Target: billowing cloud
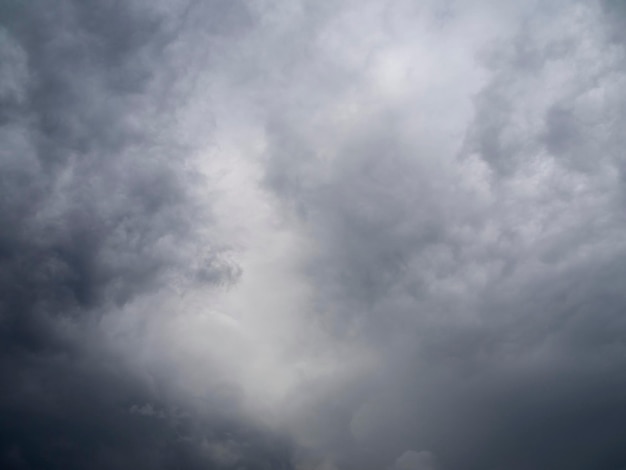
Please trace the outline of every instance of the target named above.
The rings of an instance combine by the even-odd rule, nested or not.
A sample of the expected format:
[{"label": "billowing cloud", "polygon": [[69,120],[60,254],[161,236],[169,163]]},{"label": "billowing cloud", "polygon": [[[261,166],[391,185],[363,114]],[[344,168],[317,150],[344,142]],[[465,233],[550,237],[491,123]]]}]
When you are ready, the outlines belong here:
[{"label": "billowing cloud", "polygon": [[621,440],[626,386],[624,264],[624,164],[626,13],[620,2],[563,0],[524,3],[390,0],[149,2],[7,1],[0,9],[0,372],[2,376],[0,458],[5,468],[292,468],[300,470],[437,469],[617,469],[626,466]]}]

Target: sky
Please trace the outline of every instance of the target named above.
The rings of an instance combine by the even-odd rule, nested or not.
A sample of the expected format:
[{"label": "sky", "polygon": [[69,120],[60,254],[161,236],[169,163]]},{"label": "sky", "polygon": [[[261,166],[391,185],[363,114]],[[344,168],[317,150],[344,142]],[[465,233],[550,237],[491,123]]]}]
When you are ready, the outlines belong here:
[{"label": "sky", "polygon": [[50,0],[0,0],[0,465],[3,469],[312,470],[626,470],[626,114],[626,3],[621,0]]}]

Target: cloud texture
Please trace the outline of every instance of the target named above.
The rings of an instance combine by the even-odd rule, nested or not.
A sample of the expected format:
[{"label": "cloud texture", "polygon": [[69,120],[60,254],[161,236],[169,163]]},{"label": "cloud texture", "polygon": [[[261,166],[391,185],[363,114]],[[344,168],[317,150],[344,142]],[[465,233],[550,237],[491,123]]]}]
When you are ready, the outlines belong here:
[{"label": "cloud texture", "polygon": [[372,0],[294,1],[253,0],[169,1],[3,1],[0,9],[0,466],[19,469],[88,468],[366,470],[620,469],[626,467],[623,424],[626,419],[626,241],[625,234],[626,7],[618,0],[533,2]]}]

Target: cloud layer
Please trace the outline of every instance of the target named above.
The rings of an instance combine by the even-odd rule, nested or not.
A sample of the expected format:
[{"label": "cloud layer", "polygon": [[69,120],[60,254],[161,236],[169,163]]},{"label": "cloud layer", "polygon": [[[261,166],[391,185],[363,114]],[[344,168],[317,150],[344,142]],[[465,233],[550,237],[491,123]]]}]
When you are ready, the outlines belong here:
[{"label": "cloud layer", "polygon": [[436,1],[328,1],[93,2],[62,0],[50,3],[7,1],[0,9],[0,369],[3,384],[0,394],[0,458],[3,468],[182,468],[336,470],[621,469],[626,463],[622,442],[626,375],[624,164],[626,11],[620,1],[553,0],[548,2]]}]

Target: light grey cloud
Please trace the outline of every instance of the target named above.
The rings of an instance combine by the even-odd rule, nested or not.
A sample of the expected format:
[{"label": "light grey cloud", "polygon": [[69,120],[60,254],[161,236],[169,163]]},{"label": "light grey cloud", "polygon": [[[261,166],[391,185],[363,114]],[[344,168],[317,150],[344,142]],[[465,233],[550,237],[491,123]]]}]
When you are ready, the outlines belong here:
[{"label": "light grey cloud", "polygon": [[[354,384],[324,420],[317,418],[320,434],[333,428],[332,442],[321,441],[359,468],[379,468],[404,448],[428,448],[441,458],[443,468],[555,467],[587,468],[600,453],[608,469],[623,459],[610,436],[618,435],[611,413],[622,388],[622,332],[619,260],[623,256],[619,136],[623,113],[613,104],[622,102],[623,48],[611,41],[605,13],[598,5],[556,3],[523,12],[523,21],[502,15],[513,27],[506,36],[477,45],[474,56],[485,68],[485,81],[474,89],[474,117],[457,123],[434,85],[394,82],[394,93],[403,93],[404,101],[393,101],[379,81],[364,80],[340,91],[323,89],[315,99],[328,92],[338,101],[353,93],[354,118],[340,133],[322,119],[336,120],[340,107],[326,109],[324,100],[314,113],[293,114],[280,126],[271,126],[267,184],[298,214],[301,228],[321,246],[307,268],[316,289],[317,313],[340,342],[366,343],[383,361],[377,373]],[[453,24],[448,31],[435,33],[460,47],[465,37],[453,37]],[[419,122],[412,100],[436,116]],[[413,87],[430,89],[441,101],[424,100]],[[441,116],[452,116],[450,127],[436,127],[434,121]],[[318,412],[323,415],[328,396],[321,394]],[[366,13],[352,12],[352,21],[366,20]],[[411,77],[402,62],[388,62]],[[554,450],[576,447],[576,456]],[[448,140],[465,132],[455,147]],[[456,21],[476,21],[471,16],[457,16]],[[440,57],[447,56],[445,46],[439,46]],[[452,66],[440,58],[439,68]],[[601,373],[596,361],[606,361]]]}]

